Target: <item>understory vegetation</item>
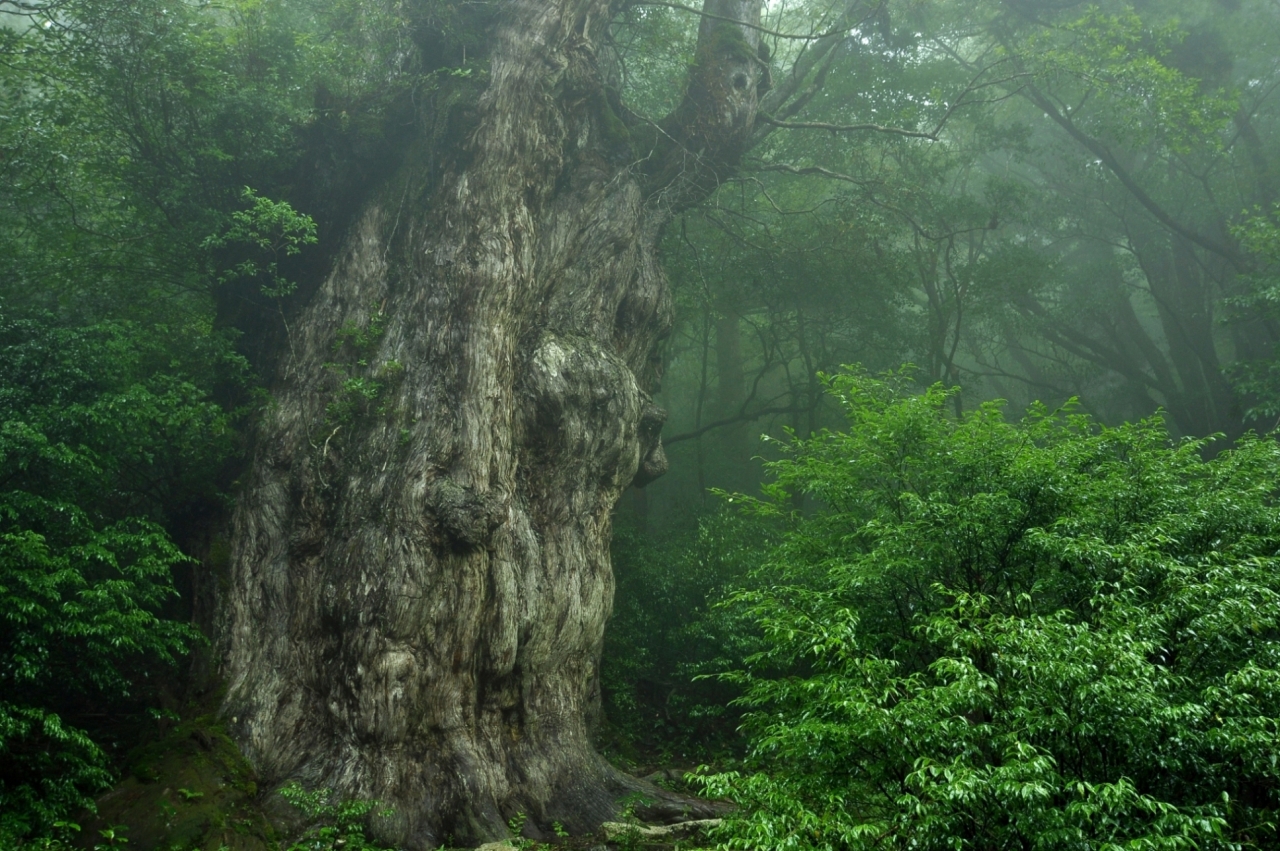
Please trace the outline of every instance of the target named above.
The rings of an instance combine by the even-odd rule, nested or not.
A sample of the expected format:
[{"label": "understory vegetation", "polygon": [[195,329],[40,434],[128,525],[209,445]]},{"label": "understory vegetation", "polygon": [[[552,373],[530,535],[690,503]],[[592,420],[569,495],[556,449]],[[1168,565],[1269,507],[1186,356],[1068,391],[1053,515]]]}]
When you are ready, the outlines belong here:
[{"label": "understory vegetation", "polygon": [[[1280,213],[1280,19],[1271,0],[804,2],[768,6],[765,49],[749,57],[785,84],[784,69],[802,68],[802,106],[774,117],[708,201],[677,216],[662,239],[675,322],[661,354],[668,475],[623,497],[612,523],[615,599],[603,649],[597,746],[617,766],[683,792],[731,801],[737,807],[704,841],[728,850],[1263,849],[1280,845]],[[208,638],[229,552],[225,530],[248,462],[253,417],[269,404],[262,351],[295,333],[289,322],[330,265],[360,203],[406,149],[424,103],[445,117],[430,132],[452,133],[464,94],[487,84],[482,33],[491,4],[375,1],[0,0],[0,849],[137,848],[170,851],[373,851],[379,802],[334,800],[323,786],[261,790],[223,725]],[[601,60],[618,66],[599,102],[627,163],[682,98],[699,22],[678,4],[622,3]],[[366,328],[342,327],[329,369],[333,433],[378,408],[406,365],[368,363],[381,313]],[[806,46],[837,35],[839,45],[818,66],[804,66]]]},{"label": "understory vegetation", "polygon": [[[787,443],[784,458],[770,464],[765,498],[747,500],[744,511],[786,524],[782,541],[723,603],[755,626],[763,646],[722,678],[739,686],[749,750],[743,769],[700,776],[708,792],[738,800],[743,813],[726,828],[727,845],[742,848],[1216,848],[1265,847],[1274,842],[1280,777],[1273,754],[1280,717],[1280,512],[1275,493],[1280,451],[1273,439],[1248,436],[1206,458],[1207,441],[1173,441],[1159,417],[1109,429],[1072,410],[1036,408],[1012,423],[996,402],[959,417],[949,412],[951,391],[904,392],[900,376],[886,381],[848,372],[829,379],[830,390],[847,412],[847,428]],[[801,513],[793,500],[803,494],[821,506]]]},{"label": "understory vegetation", "polygon": [[[1280,449],[1271,437],[1247,436],[1234,445],[1171,437],[1161,417],[1108,428],[1069,405],[1012,418],[999,402],[953,413],[954,392],[938,384],[920,391],[904,373],[875,378],[854,370],[825,379],[846,415],[844,428],[779,441],[762,496],[726,495],[731,510],[774,531],[754,542],[732,535],[727,546],[720,524],[707,522],[668,575],[706,582],[692,570],[721,567],[706,551],[735,554],[734,569],[720,574],[715,606],[697,611],[679,635],[702,635],[698,642],[674,646],[719,654],[711,663],[674,648],[659,629],[640,651],[629,647],[623,661],[661,653],[666,671],[707,672],[718,667],[718,695],[730,694],[747,748],[739,761],[706,747],[697,753],[716,767],[704,767],[693,779],[741,806],[718,835],[728,848],[1250,848],[1274,843],[1280,775],[1273,758],[1280,724]],[[687,684],[658,707],[692,731],[707,682]]]}]

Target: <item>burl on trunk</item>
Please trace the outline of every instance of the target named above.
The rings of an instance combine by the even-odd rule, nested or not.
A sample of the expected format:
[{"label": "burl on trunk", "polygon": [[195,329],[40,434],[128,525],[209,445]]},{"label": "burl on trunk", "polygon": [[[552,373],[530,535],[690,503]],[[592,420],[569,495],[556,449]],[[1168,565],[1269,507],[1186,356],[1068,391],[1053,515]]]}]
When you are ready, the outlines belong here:
[{"label": "burl on trunk", "polygon": [[661,411],[649,400],[659,369],[655,346],[669,326],[671,308],[654,245],[671,213],[700,199],[732,170],[751,133],[767,72],[756,51],[760,1],[708,0],[684,102],[670,117],[653,125],[626,112],[610,82],[603,43],[612,5],[601,0],[510,0],[501,4],[488,32],[488,73],[479,83],[463,80],[422,107],[421,131],[399,170],[359,214],[331,272],[291,323],[271,385],[272,401],[256,430],[253,463],[234,517],[231,580],[221,605],[219,651],[228,686],[223,710],[231,730],[267,785],[294,779],[345,796],[379,800],[394,810],[377,828],[382,837],[414,850],[505,835],[507,819],[523,811],[533,827],[592,831],[634,782],[609,768],[592,749],[589,731],[598,703],[598,663],[614,587],[608,555],[611,510],[624,487],[662,474]]}]

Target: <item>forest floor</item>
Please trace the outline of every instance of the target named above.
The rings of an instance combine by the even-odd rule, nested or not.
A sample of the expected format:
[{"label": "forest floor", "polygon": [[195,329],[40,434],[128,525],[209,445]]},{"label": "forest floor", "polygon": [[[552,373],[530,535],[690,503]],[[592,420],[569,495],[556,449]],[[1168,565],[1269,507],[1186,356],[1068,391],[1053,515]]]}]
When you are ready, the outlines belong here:
[{"label": "forest floor", "polygon": [[[286,835],[299,821],[297,812],[278,812],[263,803],[253,772],[214,715],[203,715],[176,724],[153,741],[135,748],[126,759],[121,781],[97,800],[97,814],[86,814],[79,837],[83,848],[92,848],[100,839],[102,830],[110,828],[123,833],[131,851],[325,851],[354,847],[353,843],[341,842],[341,830],[321,843],[291,844]],[[545,849],[568,851],[683,851],[706,845],[704,833],[712,822],[694,820],[682,825],[645,824],[634,812],[644,804],[642,800],[625,805],[619,822],[605,824],[599,832],[585,836],[559,836],[546,841],[518,838],[481,846],[486,851],[539,851]],[[626,759],[624,771],[674,793],[694,797],[697,793],[684,779],[688,769],[656,764],[662,754],[632,753],[645,761],[640,765]]]}]

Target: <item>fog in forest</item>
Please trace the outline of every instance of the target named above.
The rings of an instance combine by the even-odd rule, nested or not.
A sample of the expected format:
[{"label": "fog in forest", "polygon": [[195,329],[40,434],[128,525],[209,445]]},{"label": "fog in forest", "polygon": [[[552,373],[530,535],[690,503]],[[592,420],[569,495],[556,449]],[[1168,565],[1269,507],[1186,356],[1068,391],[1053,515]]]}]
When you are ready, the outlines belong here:
[{"label": "fog in forest", "polygon": [[1274,0],[700,0],[692,2],[361,0],[0,0],[0,850],[420,851],[508,840],[511,848],[955,849],[1270,848],[1280,833],[1280,444],[1280,5]]}]

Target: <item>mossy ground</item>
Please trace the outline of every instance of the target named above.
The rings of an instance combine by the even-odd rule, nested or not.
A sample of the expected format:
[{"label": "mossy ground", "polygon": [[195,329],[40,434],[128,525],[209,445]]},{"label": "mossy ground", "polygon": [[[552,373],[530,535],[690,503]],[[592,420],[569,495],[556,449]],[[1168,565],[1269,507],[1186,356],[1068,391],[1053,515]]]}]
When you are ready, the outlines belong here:
[{"label": "mossy ground", "polygon": [[253,771],[213,716],[203,716],[181,723],[158,740],[135,749],[128,761],[128,771],[120,784],[97,800],[97,814],[85,822],[81,835],[86,846],[91,846],[103,827],[124,825],[130,851],[276,851],[278,844],[275,832],[256,802],[258,792]]},{"label": "mossy ground", "polygon": [[[276,812],[279,795],[265,802],[258,789],[254,773],[214,715],[203,715],[180,723],[159,738],[134,749],[128,757],[123,780],[97,800],[97,814],[83,818],[77,844],[86,850],[101,842],[101,831],[110,827],[125,838],[127,851],[278,851],[291,846],[276,829],[290,830],[288,814]],[[640,836],[615,838],[598,835],[557,837],[549,845],[521,838],[509,842],[516,851],[569,851],[636,849],[663,851],[700,847],[696,839],[660,840]],[[343,848],[347,841],[322,841],[314,847]],[[269,814],[277,818],[274,826]]]}]

